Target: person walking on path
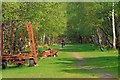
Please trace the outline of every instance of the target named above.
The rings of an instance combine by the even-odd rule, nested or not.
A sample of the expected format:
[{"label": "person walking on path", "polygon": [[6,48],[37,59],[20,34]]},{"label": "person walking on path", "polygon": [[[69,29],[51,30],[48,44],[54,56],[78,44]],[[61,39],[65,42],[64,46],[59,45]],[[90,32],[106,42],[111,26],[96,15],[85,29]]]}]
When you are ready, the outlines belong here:
[{"label": "person walking on path", "polygon": [[63,38],[61,41],[62,48],[64,48],[65,42],[65,40]]}]

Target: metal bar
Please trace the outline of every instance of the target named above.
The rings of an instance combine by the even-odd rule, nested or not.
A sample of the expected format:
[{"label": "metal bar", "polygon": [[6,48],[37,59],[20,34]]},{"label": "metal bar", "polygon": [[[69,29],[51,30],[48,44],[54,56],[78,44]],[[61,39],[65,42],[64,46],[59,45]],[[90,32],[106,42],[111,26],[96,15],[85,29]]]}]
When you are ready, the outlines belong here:
[{"label": "metal bar", "polygon": [[0,27],[0,55],[2,55],[4,51],[3,46],[3,31],[4,23],[2,23],[2,25]]}]

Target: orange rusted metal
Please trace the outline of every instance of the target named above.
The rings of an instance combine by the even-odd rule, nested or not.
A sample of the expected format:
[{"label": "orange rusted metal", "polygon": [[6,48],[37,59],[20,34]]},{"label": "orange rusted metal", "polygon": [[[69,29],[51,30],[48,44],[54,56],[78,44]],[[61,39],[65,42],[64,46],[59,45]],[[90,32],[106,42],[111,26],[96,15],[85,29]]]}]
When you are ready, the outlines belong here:
[{"label": "orange rusted metal", "polygon": [[36,63],[37,57],[38,55],[36,51],[36,46],[35,48],[36,45],[35,44],[33,32],[32,26],[32,22],[31,21],[28,25],[28,35],[30,43],[30,51],[31,51],[30,55],[31,55],[36,58],[34,58],[34,59]]},{"label": "orange rusted metal", "polygon": [[0,65],[2,65],[2,56],[1,55],[2,55],[4,51],[3,46],[3,30],[4,24],[2,23],[1,27],[0,25]]},{"label": "orange rusted metal", "polygon": [[0,28],[0,39],[1,51],[2,54],[0,55],[2,55],[4,51],[3,46],[3,30],[4,24],[3,22]]},{"label": "orange rusted metal", "polygon": [[[33,31],[32,27],[32,23],[31,21],[28,25],[25,21],[24,26],[24,30],[28,29],[27,30],[28,32],[28,36],[30,44],[30,53],[28,54],[5,54],[1,56],[0,57],[1,57],[3,61],[10,61],[14,64],[23,64],[24,63],[26,59],[33,59],[36,65],[38,58],[37,57],[38,55],[36,49],[36,45],[35,44]],[[12,33],[12,44],[14,44],[14,36],[15,38],[14,34],[14,30]],[[0,27],[0,35],[2,35],[2,27]],[[13,28],[15,26],[13,22],[12,24]],[[0,41],[1,43],[3,42],[1,41]],[[5,52],[3,51],[2,51],[3,53]],[[2,48],[3,50],[3,45]],[[2,38],[1,39],[2,41]]]}]

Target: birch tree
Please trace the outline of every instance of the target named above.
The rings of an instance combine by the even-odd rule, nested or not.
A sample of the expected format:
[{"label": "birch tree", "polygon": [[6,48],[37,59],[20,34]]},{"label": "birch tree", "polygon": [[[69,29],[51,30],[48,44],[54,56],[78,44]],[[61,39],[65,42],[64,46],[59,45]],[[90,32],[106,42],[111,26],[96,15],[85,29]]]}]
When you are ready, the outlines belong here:
[{"label": "birch tree", "polygon": [[113,33],[113,48],[116,49],[116,38],[115,29],[115,25],[114,12],[114,3],[113,1],[112,8],[112,21]]}]

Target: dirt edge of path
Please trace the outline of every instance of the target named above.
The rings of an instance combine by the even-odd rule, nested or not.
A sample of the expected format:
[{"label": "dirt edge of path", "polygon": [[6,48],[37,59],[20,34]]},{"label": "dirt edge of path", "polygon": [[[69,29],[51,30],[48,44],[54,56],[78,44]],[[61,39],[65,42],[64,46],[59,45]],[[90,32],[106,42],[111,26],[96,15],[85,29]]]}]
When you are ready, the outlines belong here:
[{"label": "dirt edge of path", "polygon": [[100,79],[101,78],[117,78],[112,75],[104,71],[98,69],[90,68],[83,66],[80,65],[84,63],[84,58],[80,56],[81,55],[77,52],[71,52],[70,54],[74,56],[75,58],[79,60],[80,61],[75,64],[75,65],[80,68],[88,70],[92,72],[95,72],[101,75]]}]

